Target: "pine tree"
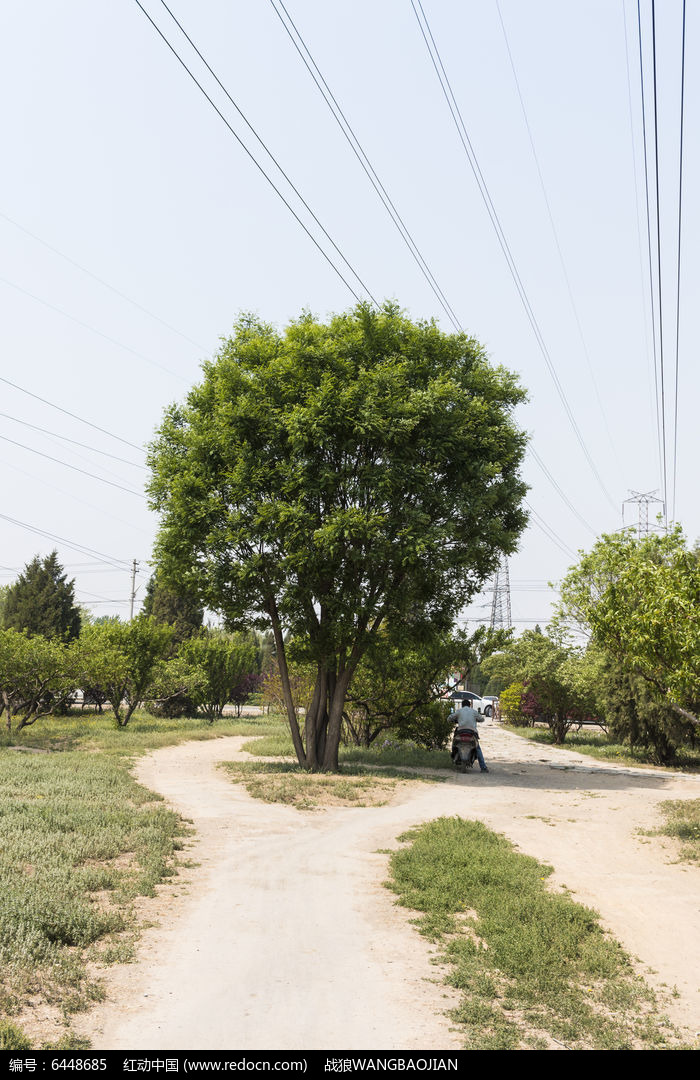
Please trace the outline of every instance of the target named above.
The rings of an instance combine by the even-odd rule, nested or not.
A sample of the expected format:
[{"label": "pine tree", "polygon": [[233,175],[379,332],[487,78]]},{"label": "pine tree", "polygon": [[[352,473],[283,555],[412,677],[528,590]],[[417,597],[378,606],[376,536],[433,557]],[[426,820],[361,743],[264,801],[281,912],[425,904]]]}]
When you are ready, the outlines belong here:
[{"label": "pine tree", "polygon": [[55,551],[42,560],[38,555],[26,566],[24,571],[7,591],[3,613],[3,626],[32,634],[40,634],[50,639],[72,640],[80,634],[81,616],[74,597],[74,581],[67,582],[66,575],[58,561],[57,552]]},{"label": "pine tree", "polygon": [[143,614],[154,617],[158,622],[172,626],[174,630],[173,643],[174,647],[198,632],[202,628],[203,610],[197,600],[180,595],[162,583],[156,571],[147,584],[143,607]]}]

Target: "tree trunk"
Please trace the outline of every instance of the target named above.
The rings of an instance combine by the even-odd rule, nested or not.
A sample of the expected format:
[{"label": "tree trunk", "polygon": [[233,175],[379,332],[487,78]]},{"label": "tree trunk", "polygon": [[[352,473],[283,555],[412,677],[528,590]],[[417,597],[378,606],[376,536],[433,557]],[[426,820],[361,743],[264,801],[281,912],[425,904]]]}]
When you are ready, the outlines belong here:
[{"label": "tree trunk", "polygon": [[323,761],[323,770],[328,771],[339,771],[338,756],[345,700],[352,676],[352,669],[346,668],[335,681],[334,691],[329,703],[329,712],[327,730],[327,736]]},{"label": "tree trunk", "polygon": [[272,625],[283,691],[283,695],[292,739],[299,764],[306,768],[307,763],[298,723],[294,702],[292,696],[283,635],[279,616],[274,598],[268,596],[267,603],[267,609]]},{"label": "tree trunk", "polygon": [[319,752],[319,744],[322,730],[325,738],[325,728],[327,720],[326,704],[328,689],[328,674],[324,664],[318,664],[312,700],[305,716],[305,730],[306,766],[313,771],[317,771],[321,766],[323,756]]}]

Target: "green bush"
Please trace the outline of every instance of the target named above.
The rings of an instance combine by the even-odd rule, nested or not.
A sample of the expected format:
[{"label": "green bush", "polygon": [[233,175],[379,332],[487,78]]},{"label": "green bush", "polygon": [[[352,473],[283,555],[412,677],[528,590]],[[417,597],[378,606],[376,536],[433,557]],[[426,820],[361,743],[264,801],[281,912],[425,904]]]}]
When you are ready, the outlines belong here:
[{"label": "green bush", "polygon": [[500,703],[501,718],[514,726],[532,726],[532,718],[525,715],[522,708],[522,700],[526,689],[522,682],[514,682],[501,692],[499,699]]},{"label": "green bush", "polygon": [[0,1020],[0,1050],[18,1052],[23,1052],[32,1050],[32,1044],[20,1028],[8,1021]]}]

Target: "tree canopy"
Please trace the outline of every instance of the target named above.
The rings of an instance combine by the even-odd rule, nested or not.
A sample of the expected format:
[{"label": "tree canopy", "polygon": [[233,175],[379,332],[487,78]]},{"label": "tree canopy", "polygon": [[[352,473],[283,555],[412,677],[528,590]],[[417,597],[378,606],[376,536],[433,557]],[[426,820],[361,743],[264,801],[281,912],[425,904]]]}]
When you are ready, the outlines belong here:
[{"label": "tree canopy", "polygon": [[171,627],[141,613],[127,624],[115,619],[86,628],[80,639],[86,684],[101,689],[112,708],[118,728],[125,728],[135,710],[147,697],[159,673],[159,669],[170,653],[173,631]]},{"label": "tree canopy", "polygon": [[381,732],[389,730],[434,748],[442,744],[454,725],[446,722],[450,707],[443,709],[441,699],[455,670],[470,670],[497,648],[503,645],[506,633],[502,631],[491,632],[482,626],[473,632],[447,630],[437,631],[430,625],[422,625],[414,619],[398,625],[383,625],[365,653],[358,667],[346,701],[345,720],[354,741],[359,745],[371,745]]},{"label": "tree canopy", "polygon": [[0,631],[0,689],[1,711],[5,713],[7,733],[11,733],[13,726],[18,731],[35,723],[38,718],[52,712],[58,704],[67,699],[81,677],[82,672],[78,642],[65,643],[59,640],[50,640],[39,634],[32,635],[10,628]]},{"label": "tree canopy", "polygon": [[42,559],[38,555],[27,565],[14,584],[9,587],[5,596],[3,608],[3,624],[5,628],[25,631],[30,634],[40,634],[49,639],[72,640],[79,635],[81,624],[81,615],[74,598],[74,581],[69,582],[58,561],[57,551]]},{"label": "tree canopy", "polygon": [[591,678],[592,667],[591,658],[582,650],[574,648],[555,632],[545,634],[535,630],[527,630],[509,642],[504,649],[487,658],[482,666],[488,674],[507,683],[522,685],[525,711],[547,723],[556,743],[562,743],[571,725],[596,715],[595,678]]},{"label": "tree canopy", "polygon": [[286,669],[285,634],[301,646],[316,670],[314,694],[302,738],[290,693],[285,690],[287,713],[299,762],[311,768],[336,768],[344,702],[358,663],[383,623],[397,624],[414,614],[445,627],[515,545],[527,519],[521,504],[526,489],[519,473],[526,438],[513,421],[512,410],[524,396],[513,374],[490,366],[481,347],[465,334],[443,334],[434,322],[412,322],[393,304],[378,311],[362,305],[323,324],[305,313],[281,334],[255,318],[242,318],[183,405],[170,408],[150,452],[152,506],[162,516],[155,557],[167,581],[194,594],[233,625],[251,624],[272,628],[283,687]]},{"label": "tree canopy", "polygon": [[230,702],[238,703],[257,688],[260,682],[258,645],[254,635],[241,633],[228,634],[204,632],[187,640],[181,648],[181,657],[199,673],[196,688],[190,695],[194,704],[211,722],[222,717],[226,705]]},{"label": "tree canopy", "polygon": [[561,585],[562,615],[588,630],[594,640],[630,674],[643,679],[657,699],[694,724],[700,723],[700,628],[697,615],[700,608],[700,562],[697,552],[688,548],[680,527],[666,534],[653,534],[639,539],[629,532],[603,536],[569,573]]}]

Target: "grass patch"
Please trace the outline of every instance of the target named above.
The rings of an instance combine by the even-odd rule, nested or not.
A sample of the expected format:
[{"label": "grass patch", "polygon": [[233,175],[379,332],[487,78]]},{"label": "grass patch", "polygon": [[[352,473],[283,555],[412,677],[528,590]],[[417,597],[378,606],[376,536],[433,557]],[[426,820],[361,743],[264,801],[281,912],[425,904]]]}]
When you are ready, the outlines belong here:
[{"label": "grass patch", "polygon": [[415,921],[420,932],[440,947],[440,957],[449,967],[448,983],[462,991],[462,1002],[451,1016],[463,1029],[467,1049],[519,1049],[556,1047],[559,1043],[573,1049],[667,1049],[681,1046],[680,1036],[659,1012],[659,1004],[652,990],[635,972],[623,948],[603,932],[595,912],[545,887],[551,868],[515,851],[508,840],[477,822],[444,817],[400,836],[409,846],[391,855],[391,880],[387,883],[404,906],[422,914]]},{"label": "grass patch", "polygon": [[660,808],[666,817],[666,824],[658,831],[663,835],[672,837],[680,841],[680,859],[690,862],[700,863],[700,799],[691,799],[687,800],[671,800],[660,803]]},{"label": "grass patch", "polygon": [[[387,738],[383,740],[379,739],[376,744],[369,748],[341,745],[339,749],[339,764],[344,765],[357,765],[409,767],[439,769],[451,771],[452,765],[448,750],[431,751],[423,748],[414,743]],[[263,757],[271,756],[275,757],[296,756],[288,728],[281,721],[279,730],[260,739],[243,744],[243,750],[253,755]]]},{"label": "grass patch", "polygon": [[212,724],[202,718],[156,718],[140,710],[134,714],[127,728],[117,728],[111,714],[80,713],[65,717],[44,717],[34,725],[10,736],[5,732],[0,733],[0,750],[10,747],[44,751],[66,751],[71,750],[94,751],[131,759],[143,753],[165,746],[188,740],[208,739],[232,735],[266,735],[283,730],[279,718],[263,716],[234,718],[227,716]]},{"label": "grass patch", "polygon": [[700,771],[700,750],[687,747],[679,747],[677,762],[670,766],[664,766],[655,761],[651,750],[640,747],[632,747],[628,744],[617,742],[611,737],[602,732],[584,731],[571,731],[567,734],[565,743],[557,747],[548,728],[540,727],[531,728],[503,725],[507,730],[531,741],[543,744],[555,749],[572,750],[601,760],[634,767],[648,765],[658,769],[667,767],[676,771],[680,770],[689,772]]},{"label": "grass patch", "polygon": [[373,772],[363,767],[344,766],[340,773],[312,773],[293,763],[226,762],[221,764],[234,782],[243,784],[251,796],[270,803],[284,803],[301,810],[314,810],[329,806],[363,807],[385,805],[393,796],[398,785],[408,782],[420,782],[428,779],[393,768],[382,769]]},{"label": "grass patch", "polygon": [[128,959],[138,930],[133,905],[136,896],[154,895],[156,885],[173,874],[188,826],[155,795],[136,783],[128,771],[137,755],[175,742],[233,734],[250,735],[271,729],[267,718],[227,719],[213,726],[201,720],[165,720],[140,713],[126,729],[116,729],[111,717],[87,714],[41,720],[31,728],[0,740],[0,1019],[0,1045],[19,1040],[16,1018],[32,1013],[40,1003],[47,1003],[66,1017],[103,996],[99,980],[89,973],[98,964]]}]

